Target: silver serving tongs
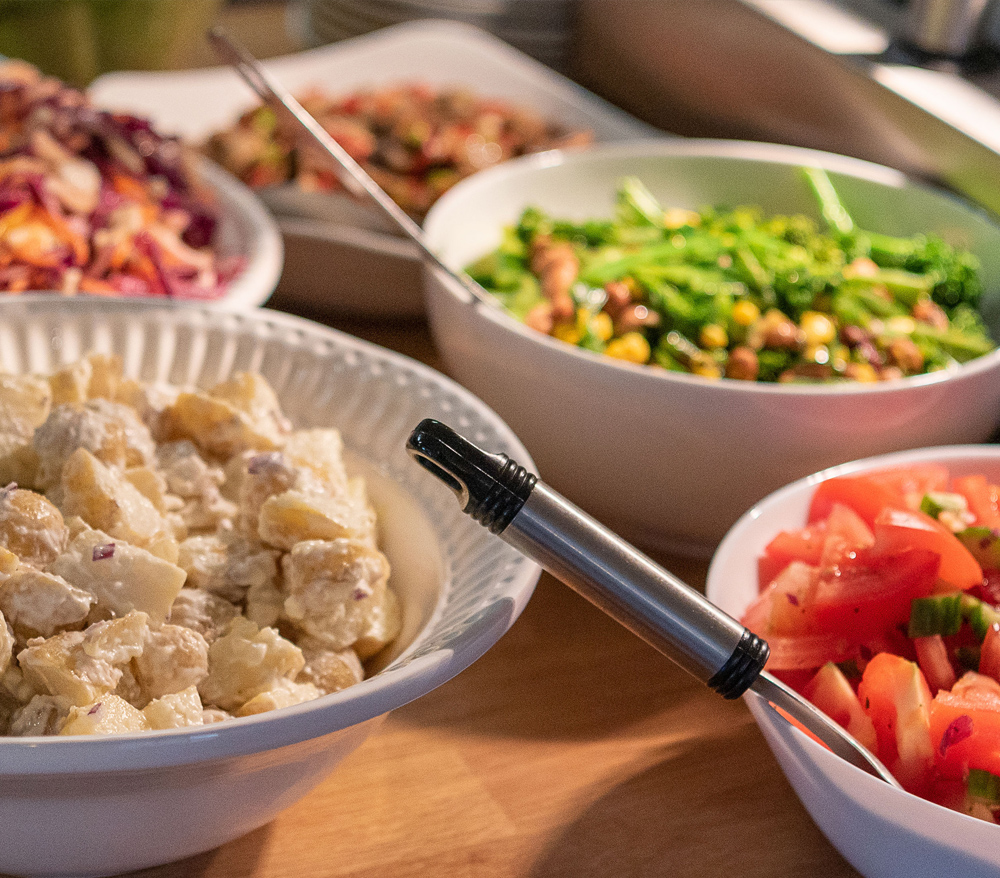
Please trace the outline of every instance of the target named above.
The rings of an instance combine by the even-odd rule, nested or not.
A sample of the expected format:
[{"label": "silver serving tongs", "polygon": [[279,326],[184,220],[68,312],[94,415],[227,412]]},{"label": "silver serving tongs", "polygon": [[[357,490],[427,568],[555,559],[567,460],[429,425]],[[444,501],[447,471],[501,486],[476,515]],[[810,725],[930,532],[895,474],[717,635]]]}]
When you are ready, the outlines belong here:
[{"label": "silver serving tongs", "polygon": [[255,93],[271,108],[298,127],[331,161],[331,166],[343,186],[356,197],[367,197],[420,249],[422,257],[462,285],[474,301],[496,308],[500,307],[499,302],[464,272],[455,271],[448,267],[427,244],[422,230],[293,96],[277,82],[245,48],[217,27],[210,30],[207,35],[215,51],[236,70]]},{"label": "silver serving tongs", "polygon": [[725,698],[737,698],[749,689],[761,697],[772,709],[850,763],[895,786],[900,786],[885,766],[845,730],[763,669],[769,653],[768,644],[712,603],[566,500],[506,455],[487,453],[439,421],[422,420],[408,439],[407,448],[416,461],[453,490],[466,513],[500,538],[533,560]]}]

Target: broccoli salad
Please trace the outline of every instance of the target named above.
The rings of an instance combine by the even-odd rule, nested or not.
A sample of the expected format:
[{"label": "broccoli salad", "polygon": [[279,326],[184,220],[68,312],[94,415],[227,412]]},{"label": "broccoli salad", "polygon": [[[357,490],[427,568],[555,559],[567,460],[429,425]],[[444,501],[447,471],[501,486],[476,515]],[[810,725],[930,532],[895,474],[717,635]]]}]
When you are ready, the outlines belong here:
[{"label": "broccoli salad", "polygon": [[805,215],[764,216],[759,208],[664,209],[638,178],[625,178],[618,187],[614,218],[578,222],[555,218],[532,206],[525,210],[516,225],[505,228],[500,246],[468,267],[468,273],[529,327],[574,345],[618,359],[706,377],[775,382],[881,381],[951,368],[996,348],[977,309],[982,290],[977,257],[930,235],[899,237],[859,229],[844,209],[825,171],[802,169],[820,205],[825,227]]}]

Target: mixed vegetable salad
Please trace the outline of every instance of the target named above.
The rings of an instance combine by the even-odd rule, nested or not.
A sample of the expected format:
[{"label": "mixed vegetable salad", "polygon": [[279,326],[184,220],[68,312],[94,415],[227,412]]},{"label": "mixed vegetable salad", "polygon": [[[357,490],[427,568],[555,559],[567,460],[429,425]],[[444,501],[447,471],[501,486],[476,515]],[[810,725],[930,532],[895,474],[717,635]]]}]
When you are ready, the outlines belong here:
[{"label": "mixed vegetable salad", "polygon": [[743,623],[767,640],[771,649],[767,667],[850,731],[880,758],[908,791],[991,822],[1000,822],[1000,486],[980,474],[951,476],[946,467],[930,463],[829,479],[817,485],[804,527],[776,535],[758,561],[760,593],[744,614]]},{"label": "mixed vegetable salad", "polygon": [[[305,92],[297,99],[325,129],[406,212],[421,220],[436,199],[462,178],[510,158],[547,149],[584,146],[593,140],[590,131],[571,130],[546,120],[531,110],[500,99],[480,96],[462,87],[435,88],[421,83],[400,83],[334,96],[317,87]],[[254,189],[292,181],[306,192],[339,190],[339,183],[327,159],[297,147],[297,131],[264,105],[245,112],[232,126],[211,136],[203,148],[208,155]]]},{"label": "mixed vegetable salad", "polygon": [[878,381],[946,369],[995,349],[977,308],[982,289],[977,257],[932,236],[894,237],[857,228],[840,202],[828,176],[819,169],[802,169],[821,205],[825,228],[803,215],[765,217],[758,208],[664,209],[638,178],[625,178],[619,187],[614,218],[577,222],[553,217],[534,207],[525,210],[516,225],[505,229],[500,247],[469,266],[467,272],[529,327],[574,345],[620,359],[708,377],[775,382]]},{"label": "mixed vegetable salad", "polygon": [[145,119],[95,110],[83,92],[67,86],[22,61],[0,62],[0,291],[10,293],[29,291],[212,299],[221,296],[230,280],[244,267],[240,259],[220,259],[213,248],[218,219],[213,193],[199,182],[190,163],[191,157],[177,140],[159,136]]}]

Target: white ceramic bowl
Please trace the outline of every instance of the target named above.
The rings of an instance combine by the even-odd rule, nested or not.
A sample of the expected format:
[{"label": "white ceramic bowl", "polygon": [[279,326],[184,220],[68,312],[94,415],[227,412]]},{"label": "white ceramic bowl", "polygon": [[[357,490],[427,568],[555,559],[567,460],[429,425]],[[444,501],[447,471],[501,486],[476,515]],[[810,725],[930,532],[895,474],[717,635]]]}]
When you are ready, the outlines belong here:
[{"label": "white ceramic bowl", "polygon": [[201,307],[28,296],[0,304],[0,370],[46,372],[91,350],[120,352],[128,373],[145,381],[210,384],[238,370],[258,370],[274,386],[288,416],[299,426],[336,426],[341,430],[354,467],[365,473],[380,520],[382,542],[404,610],[403,630],[382,670],[353,687],[296,707],[194,729],[87,738],[0,738],[0,872],[36,876],[103,876],[158,864],[204,851],[262,825],[318,783],[375,728],[382,715],[430,691],[475,661],[509,628],[529,598],[540,570],[463,514],[446,488],[409,458],[404,441],[422,417],[437,417],[486,446],[526,460],[526,452],[508,428],[481,402],[443,376],[411,360],[309,322],[263,310],[242,313]]},{"label": "white ceramic bowl", "polygon": [[[498,309],[469,304],[467,293],[439,270],[426,272],[427,313],[448,372],[493,407],[523,440],[549,483],[610,527],[647,547],[707,554],[744,510],[778,486],[832,464],[903,448],[980,441],[989,437],[1000,421],[1000,353],[993,353],[953,371],[870,385],[805,386],[710,380],[611,360],[533,332]],[[792,147],[717,141],[660,141],[604,147],[573,155],[551,153],[520,159],[481,173],[456,186],[434,206],[424,225],[428,242],[450,268],[462,268],[497,246],[502,226],[515,222],[524,208],[535,204],[561,218],[611,217],[616,186],[624,175],[637,175],[665,205],[699,208],[709,204],[760,204],[765,211],[817,215],[815,203],[798,169],[805,164],[827,168],[845,204],[862,227],[889,233],[939,232],[953,243],[966,245],[980,256],[987,290],[982,308],[996,338],[1000,338],[1000,228],[960,201],[910,182],[898,172],[865,162]]]},{"label": "white ceramic bowl", "polygon": [[[847,860],[867,878],[914,878],[918,876],[961,876],[965,878],[994,878],[1000,871],[1000,827],[945,808],[888,785],[846,763],[780,719],[752,693],[744,698],[793,788],[817,825]],[[953,475],[984,473],[993,481],[1000,481],[1000,446],[952,446],[904,451],[838,466],[805,478],[775,492],[746,513],[723,539],[710,564],[706,591],[710,600],[738,619],[758,592],[756,560],[772,537],[782,530],[804,525],[810,498],[817,483],[829,477],[885,466],[930,461],[946,464]]]},{"label": "white ceramic bowl", "polygon": [[219,203],[219,221],[215,246],[220,257],[239,256],[244,260],[244,267],[228,286],[223,296],[211,303],[214,307],[235,308],[251,308],[264,304],[274,292],[282,273],[283,263],[283,241],[276,222],[260,200],[252,191],[233,176],[212,162],[201,160],[198,167],[203,179],[214,191]]}]

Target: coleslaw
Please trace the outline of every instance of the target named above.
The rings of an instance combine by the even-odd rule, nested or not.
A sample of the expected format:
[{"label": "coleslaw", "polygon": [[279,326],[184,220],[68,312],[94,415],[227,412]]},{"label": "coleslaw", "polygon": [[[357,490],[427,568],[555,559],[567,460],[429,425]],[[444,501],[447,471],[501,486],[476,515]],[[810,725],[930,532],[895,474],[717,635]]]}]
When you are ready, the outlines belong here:
[{"label": "coleslaw", "polygon": [[212,191],[198,180],[194,155],[176,139],[160,136],[144,118],[96,110],[83,93],[19,60],[0,62],[0,292],[54,291],[65,295],[154,296],[203,300],[219,298],[244,265],[241,257],[221,258],[215,248],[219,217]]}]

